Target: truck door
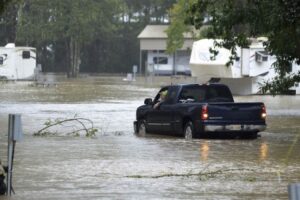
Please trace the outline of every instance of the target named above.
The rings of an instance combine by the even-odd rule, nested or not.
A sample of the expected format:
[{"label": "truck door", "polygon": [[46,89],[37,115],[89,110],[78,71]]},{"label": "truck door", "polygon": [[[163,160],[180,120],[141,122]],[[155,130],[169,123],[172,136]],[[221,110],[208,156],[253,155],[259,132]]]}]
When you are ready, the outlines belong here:
[{"label": "truck door", "polygon": [[155,108],[155,106],[148,112],[147,119],[148,130],[151,132],[171,132],[172,130],[172,116],[173,108],[172,110],[173,105],[172,102],[173,87],[166,87],[168,88],[163,88],[158,94],[154,100],[155,105],[158,101],[159,103],[160,95],[162,92],[167,91],[167,95],[165,99],[159,106],[160,107]]}]

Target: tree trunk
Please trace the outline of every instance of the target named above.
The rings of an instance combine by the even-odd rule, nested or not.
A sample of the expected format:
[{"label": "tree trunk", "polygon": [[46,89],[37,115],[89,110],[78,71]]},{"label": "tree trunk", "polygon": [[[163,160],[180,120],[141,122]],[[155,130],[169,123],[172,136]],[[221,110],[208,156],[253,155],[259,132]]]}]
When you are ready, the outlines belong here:
[{"label": "tree trunk", "polygon": [[81,59],[80,58],[80,44],[76,39],[72,38],[71,37],[69,44],[69,50],[70,62],[70,66],[68,72],[68,77],[70,78],[74,78],[78,77],[79,72],[80,68]]}]

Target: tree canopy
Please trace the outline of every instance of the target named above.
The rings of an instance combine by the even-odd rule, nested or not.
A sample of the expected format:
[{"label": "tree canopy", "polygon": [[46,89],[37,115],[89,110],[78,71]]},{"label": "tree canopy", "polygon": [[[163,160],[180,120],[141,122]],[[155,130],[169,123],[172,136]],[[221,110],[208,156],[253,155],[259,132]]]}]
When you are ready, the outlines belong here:
[{"label": "tree canopy", "polygon": [[12,0],[2,0],[0,4],[0,14],[3,12],[6,7],[11,1]]},{"label": "tree canopy", "polygon": [[132,66],[139,63],[139,43],[137,36],[147,24],[167,24],[169,18],[167,10],[177,1],[175,0],[106,0],[53,0],[49,1],[41,0],[5,0],[1,5],[2,12],[0,15],[0,44],[4,45],[9,42],[16,43],[16,45],[25,45],[32,46],[37,48],[37,61],[42,64],[43,71],[62,72],[68,72],[69,77],[76,77],[79,72],[126,72],[131,71]]},{"label": "tree canopy", "polygon": [[169,12],[170,12],[171,24],[167,30],[168,39],[167,40],[167,52],[170,53],[174,53],[177,49],[181,48],[184,42],[183,35],[184,32],[188,32],[190,28],[186,23],[184,23],[186,18],[188,17],[187,14],[187,9],[186,11],[187,6],[191,4],[192,0],[186,1],[188,0],[178,0],[178,2],[172,6],[172,7]]},{"label": "tree canopy", "polygon": [[81,63],[81,52],[84,45],[88,44],[97,38],[104,37],[114,31],[115,26],[114,25],[115,16],[119,11],[119,1],[117,0],[88,1],[74,0],[53,0],[49,1],[37,0],[32,3],[32,1],[24,1],[22,7],[19,12],[18,18],[17,37],[17,43],[34,44],[39,47],[42,47],[45,43],[52,52],[55,49],[49,45],[62,42],[65,48],[67,60],[66,64],[68,68],[68,75],[71,77],[76,77],[80,69],[79,67]]},{"label": "tree canopy", "polygon": [[[273,65],[279,76],[270,82],[266,82],[262,88],[263,92],[270,92],[273,94],[280,93],[284,93],[297,82],[300,82],[300,72],[293,74],[289,73],[292,62],[300,63],[300,1],[288,0],[194,0],[184,4],[184,9],[187,15],[182,15],[184,23],[192,25],[198,29],[204,25],[209,25],[210,28],[205,32],[205,37],[223,39],[223,42],[216,44],[231,50],[233,54],[232,60],[235,55],[235,46],[247,47],[249,44],[248,38],[254,37],[265,36],[269,40],[263,44],[270,54],[276,56],[277,60]],[[180,7],[181,0],[176,4]],[[178,21],[178,18],[171,23],[172,28],[172,23]]]}]

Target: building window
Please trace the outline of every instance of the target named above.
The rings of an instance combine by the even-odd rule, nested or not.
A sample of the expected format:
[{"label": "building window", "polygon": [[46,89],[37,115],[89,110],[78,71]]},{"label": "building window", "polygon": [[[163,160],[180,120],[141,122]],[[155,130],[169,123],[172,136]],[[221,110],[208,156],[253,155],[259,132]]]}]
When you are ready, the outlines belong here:
[{"label": "building window", "polygon": [[165,52],[165,50],[154,50],[151,52],[159,54],[164,54]]},{"label": "building window", "polygon": [[258,62],[264,62],[268,61],[268,55],[266,51],[259,51],[255,52],[255,60]]},{"label": "building window", "polygon": [[22,54],[22,58],[25,59],[30,59],[30,51],[23,51]]},{"label": "building window", "polygon": [[293,68],[292,63],[290,63],[287,69],[287,72],[290,73],[292,72]]},{"label": "building window", "polygon": [[153,63],[156,64],[168,64],[168,58],[166,57],[154,57],[153,59]]}]

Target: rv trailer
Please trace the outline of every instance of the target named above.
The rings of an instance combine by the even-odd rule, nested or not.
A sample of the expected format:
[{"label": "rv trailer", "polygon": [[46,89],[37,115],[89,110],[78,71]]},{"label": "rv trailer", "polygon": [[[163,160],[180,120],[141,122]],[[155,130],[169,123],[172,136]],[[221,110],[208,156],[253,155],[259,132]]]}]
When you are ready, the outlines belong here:
[{"label": "rv trailer", "polygon": [[[213,39],[204,39],[194,42],[190,59],[190,67],[192,76],[197,77],[198,81],[205,83],[213,79],[229,86],[233,94],[242,95],[256,94],[260,92],[260,88],[263,83],[271,80],[277,75],[272,65],[276,61],[276,57],[268,53],[263,45],[263,41],[267,40],[267,38],[257,38],[252,40],[252,42],[249,48],[244,48],[236,47],[237,53],[237,58],[232,65],[227,66],[231,53],[228,49],[215,47]],[[300,86],[298,82],[293,88],[287,88],[296,94],[300,94]],[[298,73],[300,66],[293,62],[290,73]],[[219,52],[215,57],[211,54],[210,49],[215,49]]]},{"label": "rv trailer", "polygon": [[34,77],[34,73],[36,66],[36,49],[32,47],[16,47],[14,43],[9,43],[4,47],[0,47],[0,79],[5,80],[32,80]]}]

